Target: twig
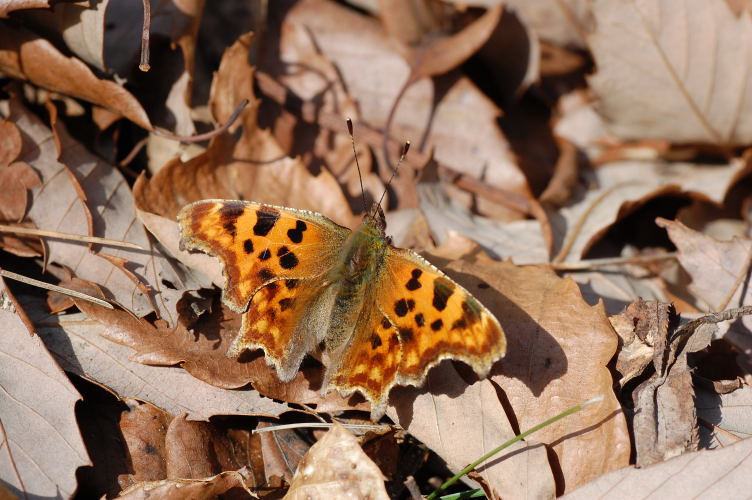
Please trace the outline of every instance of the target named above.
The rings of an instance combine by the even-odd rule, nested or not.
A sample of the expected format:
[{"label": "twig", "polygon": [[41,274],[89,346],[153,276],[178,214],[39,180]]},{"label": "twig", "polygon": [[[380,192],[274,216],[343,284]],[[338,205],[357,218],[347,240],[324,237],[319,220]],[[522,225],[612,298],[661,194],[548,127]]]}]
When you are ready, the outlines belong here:
[{"label": "twig", "polygon": [[677,255],[676,251],[652,255],[641,255],[629,257],[604,258],[584,260],[573,262],[556,262],[548,264],[553,270],[562,271],[568,271],[585,270],[612,265],[631,264],[638,264],[670,259],[675,259]]},{"label": "twig", "polygon": [[15,273],[0,268],[0,275],[21,282],[28,284],[74,297],[89,301],[110,309],[115,309],[112,305],[106,301],[80,292],[44,282]]},{"label": "twig", "polygon": [[[294,424],[287,424],[262,428],[253,430],[252,433],[257,433],[299,428],[330,428],[334,425],[331,423],[296,423]],[[372,430],[376,431],[389,429],[389,426],[384,425],[362,424],[340,424],[350,430],[358,430],[367,431]]]},{"label": "twig", "polygon": [[0,232],[34,235],[47,237],[64,240],[77,241],[104,245],[137,249],[142,250],[146,250],[142,247],[133,243],[116,240],[107,239],[93,236],[80,235],[61,232],[16,226],[12,226],[0,224]]},{"label": "twig", "polygon": [[150,11],[150,0],[142,0],[143,8],[143,20],[141,42],[141,55],[139,69],[144,72],[149,71],[150,67],[149,61],[150,59],[150,49],[149,45],[150,35],[150,24],[151,20]]},{"label": "twig", "polygon": [[192,136],[181,136],[173,134],[169,132],[158,129],[152,129],[152,132],[156,135],[180,142],[200,142],[208,140],[226,131],[236,120],[249,102],[248,99],[244,99],[238,106],[226,123],[220,126],[220,127],[209,132]]}]

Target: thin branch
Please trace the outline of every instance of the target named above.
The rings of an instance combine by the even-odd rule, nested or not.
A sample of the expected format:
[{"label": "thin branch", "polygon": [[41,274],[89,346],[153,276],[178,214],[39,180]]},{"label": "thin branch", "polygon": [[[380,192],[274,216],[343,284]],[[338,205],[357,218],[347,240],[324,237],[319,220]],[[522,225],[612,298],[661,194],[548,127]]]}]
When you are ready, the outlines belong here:
[{"label": "thin branch", "polygon": [[244,99],[238,106],[226,123],[220,126],[220,127],[209,132],[192,136],[181,136],[173,134],[169,132],[157,129],[152,129],[152,132],[156,135],[180,142],[202,142],[210,139],[225,132],[237,119],[249,102],[248,99]]},{"label": "thin branch", "polygon": [[562,271],[568,271],[587,270],[595,268],[613,265],[634,264],[638,264],[649,263],[662,260],[675,259],[677,255],[676,251],[652,255],[641,255],[629,257],[603,258],[577,261],[575,262],[556,262],[548,264],[553,270]]},{"label": "thin branch", "polygon": [[139,67],[140,71],[147,72],[150,68],[150,48],[149,44],[150,38],[150,25],[151,21],[150,8],[150,0],[142,0],[143,8],[143,20],[141,42],[141,57]]},{"label": "thin branch", "polygon": [[[289,424],[267,427],[259,429],[254,429],[252,433],[257,433],[299,428],[330,428],[334,425],[331,423],[296,423],[294,424]],[[391,426],[385,425],[359,424],[340,424],[349,430],[372,431],[388,430]]]},{"label": "thin branch", "polygon": [[0,268],[0,275],[4,276],[4,277],[52,291],[89,301],[110,309],[115,309],[112,305],[106,301],[80,292],[44,282],[15,273]]},{"label": "thin branch", "polygon": [[0,224],[0,232],[41,236],[64,240],[92,243],[111,246],[145,250],[143,247],[133,243],[91,236],[73,234],[54,231],[31,228],[27,228],[18,226],[12,226]]}]

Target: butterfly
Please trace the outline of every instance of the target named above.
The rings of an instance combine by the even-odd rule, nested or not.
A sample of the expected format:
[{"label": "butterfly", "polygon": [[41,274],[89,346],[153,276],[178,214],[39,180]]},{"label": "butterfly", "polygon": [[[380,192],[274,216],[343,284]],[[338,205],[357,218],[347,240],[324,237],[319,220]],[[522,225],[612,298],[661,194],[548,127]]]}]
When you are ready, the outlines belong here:
[{"label": "butterfly", "polygon": [[387,234],[384,213],[377,204],[364,216],[362,224],[353,231],[315,212],[246,201],[211,199],[189,204],[178,213],[182,249],[199,250],[219,258],[223,264],[226,281],[222,294],[224,304],[242,315],[241,327],[227,354],[233,358],[245,350],[261,349],[283,383],[294,378],[306,354],[319,349],[325,369],[321,393],[336,389],[345,397],[359,390],[370,402],[373,421],[384,415],[389,392],[394,385],[422,385],[429,369],[447,357],[464,361],[483,377],[495,361],[504,356],[507,342],[497,318],[471,294],[414,251],[393,246]]}]

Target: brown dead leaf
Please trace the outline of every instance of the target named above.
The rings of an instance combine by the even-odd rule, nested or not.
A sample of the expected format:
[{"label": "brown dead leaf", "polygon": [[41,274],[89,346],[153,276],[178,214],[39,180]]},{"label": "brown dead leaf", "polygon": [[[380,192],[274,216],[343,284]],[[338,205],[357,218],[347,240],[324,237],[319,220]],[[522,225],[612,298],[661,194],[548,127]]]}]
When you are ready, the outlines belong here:
[{"label": "brown dead leaf", "polygon": [[[523,431],[574,405],[600,395],[605,397],[604,401],[536,433],[535,440],[548,444],[557,456],[553,469],[558,491],[568,491],[605,472],[628,465],[630,447],[625,420],[612,389],[612,378],[606,366],[616,350],[617,339],[601,306],[587,306],[573,280],[560,278],[547,268],[534,266],[518,267],[508,262],[495,262],[479,254],[472,264],[466,261],[455,262],[445,268],[451,277],[469,290],[497,316],[506,334],[509,348],[506,357],[497,364],[489,381],[478,382],[468,388],[467,384],[446,382],[443,389],[426,396],[438,401],[439,394],[446,394],[448,403],[461,395],[475,401],[464,406],[459,414],[446,421],[446,429],[436,427],[436,407],[416,404],[412,414],[404,402],[404,393],[417,390],[401,389],[400,403],[395,405],[399,423],[444,458],[453,467],[464,466],[465,457],[458,459],[452,457],[471,446],[477,446],[476,457],[484,446],[489,449],[501,443],[479,439],[467,440],[469,429],[485,432],[484,427],[499,426],[499,391],[504,391],[504,408],[515,412],[508,416],[515,424],[515,431]],[[541,470],[526,470],[526,481],[540,481]],[[488,484],[499,491],[506,491],[500,475]],[[484,473],[485,480],[504,463],[492,462]]]},{"label": "brown dead leaf", "polygon": [[626,383],[643,373],[644,369],[653,361],[655,355],[662,356],[665,351],[669,332],[670,316],[674,314],[670,304],[657,301],[644,301],[640,299],[636,302],[632,303],[621,313],[610,318],[610,322],[621,339],[621,344],[615,367],[617,372],[621,374],[621,378],[618,383],[623,388]]},{"label": "brown dead leaf", "polygon": [[[735,238],[730,241],[720,241],[693,230],[679,222],[658,218],[656,224],[667,229],[669,237],[677,248],[679,262],[692,278],[689,288],[693,295],[700,300],[712,311],[749,304],[752,300],[752,292],[742,284],[749,272],[752,255],[752,240],[745,238]],[[745,318],[745,325],[749,324]]]},{"label": "brown dead leaf", "polygon": [[187,498],[194,500],[212,500],[234,488],[241,488],[247,492],[250,497],[255,497],[248,488],[248,484],[252,479],[251,473],[246,467],[235,471],[223,472],[214,476],[201,479],[168,479],[157,481],[137,483],[119,494],[118,500],[142,500],[157,498],[165,500],[183,500]]},{"label": "brown dead leaf", "polygon": [[[265,479],[268,484],[273,484],[281,479],[286,483],[290,484],[298,465],[311,447],[311,443],[307,440],[302,438],[300,433],[295,429],[280,429],[275,431],[260,432],[256,435],[260,438],[262,456],[263,456]],[[262,429],[272,426],[270,422],[259,422],[257,429]]]},{"label": "brown dead leaf", "polygon": [[0,278],[0,322],[3,326],[3,333],[0,337],[0,350],[3,360],[0,365],[0,431],[3,451],[0,455],[0,476],[5,487],[21,498],[36,497],[70,497],[77,491],[76,469],[91,463],[76,421],[74,407],[81,397],[55,361],[46,350],[41,338],[30,329],[31,323],[20,306]]},{"label": "brown dead leaf", "polygon": [[118,170],[91,153],[68,135],[61,122],[55,119],[53,107],[53,130],[49,129],[15,99],[11,107],[11,119],[23,133],[24,149],[19,159],[27,162],[42,177],[42,184],[33,190],[34,199],[27,216],[41,229],[84,235],[91,235],[138,244],[146,250],[104,247],[57,239],[46,239],[49,260],[67,266],[77,277],[94,281],[107,290],[110,296],[139,316],[143,316],[154,310],[173,325],[176,320],[175,305],[182,294],[182,288],[200,288],[210,283],[176,266],[159,249],[154,247],[142,225],[137,221],[133,198],[127,183]]},{"label": "brown dead leaf", "polygon": [[639,3],[628,0],[596,0],[592,5],[597,30],[587,39],[599,70],[588,81],[599,98],[601,112],[609,122],[611,130],[622,139],[664,139],[677,143],[700,142],[722,145],[740,145],[752,142],[752,89],[747,85],[752,45],[752,20],[748,11],[737,18],[725,2],[695,2],[691,0],[663,0]]},{"label": "brown dead leaf", "polygon": [[593,21],[590,2],[586,0],[568,0],[552,2],[545,0],[506,0],[504,3],[518,13],[526,23],[530,25],[535,32],[541,39],[556,45],[581,49],[586,48],[585,36],[592,29]]},{"label": "brown dead leaf", "polygon": [[131,474],[121,475],[118,479],[122,490],[138,482],[149,481],[156,481],[167,477],[165,441],[165,435],[173,416],[167,412],[151,404],[143,403],[133,399],[125,399],[128,410],[121,413],[119,426],[127,448],[130,461]]},{"label": "brown dead leaf", "polygon": [[718,326],[701,318],[682,326],[676,331],[664,332],[672,338],[657,342],[653,358],[655,373],[636,388],[633,393],[634,406],[633,429],[636,452],[636,463],[638,467],[647,466],[676,456],[688,451],[695,451],[698,446],[698,437],[692,377],[687,358],[688,354],[707,348]]},{"label": "brown dead leaf", "polygon": [[288,500],[305,499],[324,499],[328,500],[354,498],[388,499],[384,484],[384,478],[380,470],[363,452],[356,438],[340,424],[335,423],[331,430],[315,444],[311,448],[298,466],[287,494],[283,497]]},{"label": "brown dead leaf", "polygon": [[752,437],[752,387],[745,385],[733,391],[725,393],[719,393],[709,387],[696,385],[695,393],[696,397],[695,402],[698,416],[701,448],[723,448],[745,439]]},{"label": "brown dead leaf", "polygon": [[82,99],[118,112],[128,119],[147,130],[151,128],[148,116],[134,96],[117,83],[97,78],[85,64],[77,59],[63,55],[48,41],[37,36],[25,29],[7,21],[0,21],[0,69],[11,77],[29,81],[40,86],[63,94]]},{"label": "brown dead leaf", "polygon": [[752,465],[752,439],[745,439],[733,445],[721,449],[687,453],[679,457],[645,468],[628,467],[602,476],[568,495],[564,496],[561,500],[575,500],[607,497],[611,499],[676,498],[733,498],[750,489],[750,476],[748,471]]},{"label": "brown dead leaf", "polygon": [[0,122],[0,184],[3,188],[0,192],[0,221],[7,222],[20,222],[25,216],[28,206],[29,190],[37,186],[41,182],[36,172],[27,163],[15,161],[21,153],[23,145],[21,133],[11,121],[5,120]]}]

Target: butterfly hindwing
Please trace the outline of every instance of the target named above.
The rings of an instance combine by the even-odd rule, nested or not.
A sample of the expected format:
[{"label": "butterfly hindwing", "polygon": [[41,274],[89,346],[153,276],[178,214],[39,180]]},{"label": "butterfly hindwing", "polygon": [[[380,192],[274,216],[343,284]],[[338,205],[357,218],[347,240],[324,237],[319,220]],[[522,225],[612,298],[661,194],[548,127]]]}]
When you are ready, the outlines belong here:
[{"label": "butterfly hindwing", "polygon": [[413,251],[391,247],[386,260],[386,267],[376,291],[378,304],[396,327],[402,346],[401,358],[397,378],[399,384],[421,385],[429,368],[446,358],[458,359],[468,363],[480,376],[487,374],[493,363],[506,353],[506,340],[498,320],[466,290]]},{"label": "butterfly hindwing", "polygon": [[263,285],[281,279],[311,278],[322,274],[334,264],[342,245],[350,233],[349,229],[338,225],[322,215],[313,212],[237,200],[203,200],[184,207],[178,215],[181,232],[181,244],[188,249],[196,249],[218,257],[223,264],[226,282],[223,292],[223,300],[227,306],[238,312],[244,312],[253,294]]}]

